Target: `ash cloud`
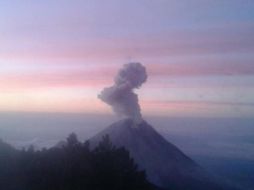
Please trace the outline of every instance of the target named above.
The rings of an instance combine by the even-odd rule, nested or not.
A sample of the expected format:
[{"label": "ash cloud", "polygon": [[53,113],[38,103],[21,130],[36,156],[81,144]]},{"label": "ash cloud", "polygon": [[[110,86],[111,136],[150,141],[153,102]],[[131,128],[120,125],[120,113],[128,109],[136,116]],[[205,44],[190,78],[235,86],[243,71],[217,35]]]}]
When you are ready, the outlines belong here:
[{"label": "ash cloud", "polygon": [[118,73],[115,77],[113,86],[104,88],[98,96],[99,99],[111,106],[113,110],[118,116],[122,116],[126,117],[131,118],[137,123],[141,122],[142,120],[141,110],[138,101],[138,96],[134,93],[134,89],[138,88],[147,80],[147,76],[146,69],[142,64],[136,62],[132,62],[124,65],[118,72]]}]

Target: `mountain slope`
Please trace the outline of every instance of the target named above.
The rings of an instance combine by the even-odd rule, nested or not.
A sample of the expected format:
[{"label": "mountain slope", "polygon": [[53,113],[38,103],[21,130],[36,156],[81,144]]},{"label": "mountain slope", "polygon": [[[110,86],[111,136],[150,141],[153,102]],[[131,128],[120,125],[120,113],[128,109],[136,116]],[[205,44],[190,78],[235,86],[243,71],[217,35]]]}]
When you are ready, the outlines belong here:
[{"label": "mountain slope", "polygon": [[115,146],[123,146],[128,149],[131,155],[134,159],[141,169],[146,169],[148,180],[158,186],[171,189],[196,189],[194,190],[203,189],[224,189],[213,182],[208,174],[197,164],[182,152],[175,146],[167,141],[147,123],[144,121],[138,125],[135,125],[131,119],[125,119],[113,124],[92,138],[90,140],[92,147],[97,145],[97,144],[104,135],[109,135],[112,142]]}]

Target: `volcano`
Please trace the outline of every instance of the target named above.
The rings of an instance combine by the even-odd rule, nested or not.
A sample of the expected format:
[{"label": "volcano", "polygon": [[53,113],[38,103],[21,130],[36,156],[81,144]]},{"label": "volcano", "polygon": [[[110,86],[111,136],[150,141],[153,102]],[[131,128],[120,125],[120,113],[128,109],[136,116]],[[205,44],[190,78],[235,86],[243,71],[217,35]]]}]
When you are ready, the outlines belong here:
[{"label": "volcano", "polygon": [[143,121],[137,125],[132,119],[125,119],[114,123],[90,139],[91,147],[96,146],[102,138],[104,136],[108,134],[113,144],[117,147],[125,147],[130,153],[130,155],[138,165],[139,169],[145,170],[149,181],[159,187],[166,189],[177,189],[182,190],[186,189],[191,190],[211,189],[215,190],[220,189],[228,189],[223,187],[214,181],[208,173],[194,161],[186,155],[174,145],[166,140],[150,125],[147,122]]}]

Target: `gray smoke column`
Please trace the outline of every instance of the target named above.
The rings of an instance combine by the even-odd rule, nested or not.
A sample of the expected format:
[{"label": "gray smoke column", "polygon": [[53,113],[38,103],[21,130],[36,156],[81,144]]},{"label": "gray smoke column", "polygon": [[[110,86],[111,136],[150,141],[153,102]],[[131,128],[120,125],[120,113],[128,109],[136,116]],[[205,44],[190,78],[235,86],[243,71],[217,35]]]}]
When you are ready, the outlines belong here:
[{"label": "gray smoke column", "polygon": [[120,69],[114,80],[114,85],[110,87],[104,88],[98,96],[99,99],[111,106],[113,110],[117,115],[132,118],[136,123],[140,123],[142,121],[142,117],[137,94],[134,93],[133,90],[138,88],[146,81],[147,77],[146,68],[142,64],[134,62],[132,63],[124,64],[123,68]]}]

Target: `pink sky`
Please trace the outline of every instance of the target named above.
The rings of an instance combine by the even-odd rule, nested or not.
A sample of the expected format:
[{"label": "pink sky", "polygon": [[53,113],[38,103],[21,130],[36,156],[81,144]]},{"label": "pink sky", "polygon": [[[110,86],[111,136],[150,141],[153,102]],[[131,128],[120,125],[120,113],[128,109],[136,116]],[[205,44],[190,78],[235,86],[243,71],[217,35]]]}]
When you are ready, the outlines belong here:
[{"label": "pink sky", "polygon": [[138,2],[133,0],[123,3],[113,0],[103,3],[96,0],[92,2],[77,1],[75,4],[67,1],[23,2],[18,1],[10,2],[0,2],[0,111],[26,111],[71,112],[110,113],[110,108],[96,98],[102,88],[112,84],[113,78],[119,68],[125,63],[131,61],[138,61],[146,66],[149,77],[147,82],[141,89],[137,90],[144,114],[152,114],[174,116],[235,117],[252,117],[254,113],[254,37],[254,16],[253,12],[254,4],[250,1],[243,2],[237,1],[186,1],[166,1],[162,0],[154,1],[143,0]]}]

